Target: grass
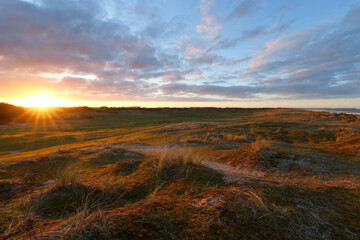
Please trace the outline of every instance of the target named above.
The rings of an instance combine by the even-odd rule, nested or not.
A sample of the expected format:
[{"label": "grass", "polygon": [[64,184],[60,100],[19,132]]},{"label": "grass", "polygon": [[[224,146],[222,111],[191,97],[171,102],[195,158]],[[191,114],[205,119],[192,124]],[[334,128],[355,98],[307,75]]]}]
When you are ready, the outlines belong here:
[{"label": "grass", "polygon": [[174,168],[180,167],[182,172],[187,173],[188,170],[189,172],[189,166],[192,165],[201,164],[202,158],[199,154],[195,154],[192,149],[188,148],[187,149],[171,148],[167,148],[169,149],[164,149],[159,156],[158,164],[157,169],[157,174],[161,174],[161,172],[166,171],[169,169]]},{"label": "grass", "polygon": [[82,164],[84,163],[75,162],[73,163],[67,164],[64,168],[58,169],[55,176],[55,181],[58,186],[76,185],[78,178],[79,172],[82,167]]},{"label": "grass", "polygon": [[250,146],[250,152],[254,154],[256,154],[263,150],[270,149],[271,147],[271,141],[264,139],[257,139],[256,141],[251,143]]},{"label": "grass", "polygon": [[251,188],[244,192],[244,193],[247,199],[253,203],[255,207],[263,210],[267,212],[269,211],[269,208],[267,204],[264,199],[263,194],[261,189],[255,189]]},{"label": "grass", "polygon": [[42,193],[40,196],[29,202],[29,204],[34,210],[37,214],[41,216],[46,218],[55,219],[73,215],[73,214],[83,210],[83,208],[89,209],[94,207],[90,205],[96,205],[96,195],[100,195],[98,190],[89,188],[89,187],[79,183],[73,183],[73,184],[58,186],[57,185]]},{"label": "grass", "polygon": [[319,113],[288,109],[132,109],[97,110],[78,109],[76,113],[92,118],[73,120],[57,120],[53,122],[29,123],[15,123],[2,126],[3,133],[0,138],[0,239],[240,239],[358,239],[360,220],[360,163],[358,158],[360,125],[353,116]]}]

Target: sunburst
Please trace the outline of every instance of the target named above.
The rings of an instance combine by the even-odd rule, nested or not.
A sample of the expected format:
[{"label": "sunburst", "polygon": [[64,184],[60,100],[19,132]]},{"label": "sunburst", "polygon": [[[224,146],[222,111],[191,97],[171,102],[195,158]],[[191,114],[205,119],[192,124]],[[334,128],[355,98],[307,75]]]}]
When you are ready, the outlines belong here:
[{"label": "sunburst", "polygon": [[21,106],[28,107],[44,108],[51,107],[58,107],[65,106],[65,102],[62,100],[54,98],[50,96],[44,95],[37,95],[31,97],[17,100],[16,103]]}]

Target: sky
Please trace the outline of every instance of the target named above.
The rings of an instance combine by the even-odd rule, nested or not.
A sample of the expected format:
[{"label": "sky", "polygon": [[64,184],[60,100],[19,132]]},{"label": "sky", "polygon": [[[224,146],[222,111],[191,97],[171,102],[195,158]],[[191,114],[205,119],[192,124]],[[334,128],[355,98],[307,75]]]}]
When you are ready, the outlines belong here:
[{"label": "sky", "polygon": [[23,105],[28,103],[48,101],[49,105],[82,106],[205,107],[349,107],[360,108],[360,4],[358,0],[217,0],[184,0],[180,1],[156,0],[123,1],[119,0],[0,0],[0,101]]}]

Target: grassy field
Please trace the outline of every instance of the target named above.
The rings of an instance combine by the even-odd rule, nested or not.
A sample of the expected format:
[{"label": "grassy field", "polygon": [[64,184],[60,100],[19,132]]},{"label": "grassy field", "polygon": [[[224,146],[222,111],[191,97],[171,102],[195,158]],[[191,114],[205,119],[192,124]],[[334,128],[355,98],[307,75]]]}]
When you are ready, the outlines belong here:
[{"label": "grassy field", "polygon": [[0,126],[0,239],[337,239],[360,239],[360,117],[355,115],[312,112],[290,109],[130,109],[80,109],[67,119],[55,117],[53,121],[46,119],[42,121],[15,122]]}]

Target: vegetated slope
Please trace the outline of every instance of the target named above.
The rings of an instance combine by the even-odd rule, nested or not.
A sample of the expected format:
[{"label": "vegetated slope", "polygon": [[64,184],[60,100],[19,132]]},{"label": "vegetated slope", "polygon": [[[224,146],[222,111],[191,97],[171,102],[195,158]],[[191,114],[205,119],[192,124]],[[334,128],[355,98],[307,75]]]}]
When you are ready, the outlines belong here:
[{"label": "vegetated slope", "polygon": [[25,113],[25,109],[21,107],[19,107],[9,104],[1,102],[0,103],[0,124],[4,124],[10,122],[19,117],[23,114]]},{"label": "vegetated slope", "polygon": [[[0,164],[0,231],[3,239],[236,239],[358,239],[360,235],[360,159],[358,144],[360,129],[359,122],[324,117],[310,118],[308,112],[283,109],[233,113],[231,117],[223,118],[224,113],[217,119],[175,123],[159,125],[149,125],[137,131],[127,126],[128,131],[113,130],[120,134],[115,137],[87,141],[81,144],[72,144],[60,147],[45,149],[39,154],[20,153],[5,161],[6,154]],[[142,118],[140,109],[138,113],[140,123]]]}]

